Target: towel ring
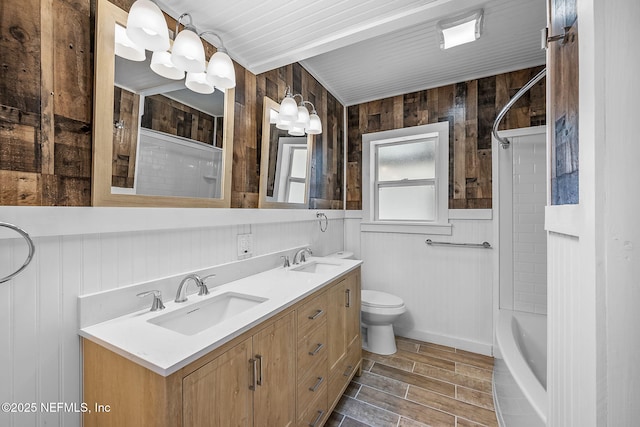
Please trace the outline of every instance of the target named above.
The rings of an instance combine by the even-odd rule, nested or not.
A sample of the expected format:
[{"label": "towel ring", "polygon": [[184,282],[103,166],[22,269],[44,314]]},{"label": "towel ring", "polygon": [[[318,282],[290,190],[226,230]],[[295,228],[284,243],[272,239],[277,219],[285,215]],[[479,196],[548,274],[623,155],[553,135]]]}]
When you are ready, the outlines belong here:
[{"label": "towel ring", "polygon": [[[328,220],[327,215],[321,212],[317,212],[316,216],[319,220],[319,224],[321,232],[326,232],[326,231],[328,227]],[[323,219],[324,221],[324,227],[323,224]]]},{"label": "towel ring", "polygon": [[17,270],[13,273],[3,278],[0,278],[0,284],[10,280],[17,275],[23,271],[29,264],[32,260],[35,252],[35,247],[33,241],[26,231],[17,226],[8,223],[0,222],[0,227],[5,227],[13,230],[20,234],[27,242],[29,249],[29,253],[23,265]]}]

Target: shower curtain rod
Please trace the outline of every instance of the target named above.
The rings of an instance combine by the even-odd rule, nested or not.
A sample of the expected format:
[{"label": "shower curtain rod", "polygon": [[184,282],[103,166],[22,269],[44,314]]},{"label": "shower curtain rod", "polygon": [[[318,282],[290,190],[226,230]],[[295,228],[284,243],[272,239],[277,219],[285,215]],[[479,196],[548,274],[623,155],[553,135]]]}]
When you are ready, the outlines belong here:
[{"label": "shower curtain rod", "polygon": [[498,135],[498,127],[501,121],[504,117],[510,108],[519,100],[522,95],[528,91],[539,81],[546,76],[546,68],[544,68],[515,94],[513,98],[505,105],[496,118],[492,129],[492,133],[494,138],[499,141],[503,149],[508,148],[510,144],[509,140]]}]

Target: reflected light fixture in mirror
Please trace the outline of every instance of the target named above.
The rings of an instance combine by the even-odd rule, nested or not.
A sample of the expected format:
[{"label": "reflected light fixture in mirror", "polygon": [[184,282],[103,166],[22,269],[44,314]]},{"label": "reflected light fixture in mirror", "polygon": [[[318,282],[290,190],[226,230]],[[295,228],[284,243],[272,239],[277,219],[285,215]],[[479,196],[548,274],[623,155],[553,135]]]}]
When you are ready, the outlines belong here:
[{"label": "reflected light fixture in mirror", "polygon": [[138,46],[130,40],[126,33],[126,29],[122,26],[116,24],[115,31],[115,54],[123,58],[133,61],[144,61],[146,58],[145,49]]},{"label": "reflected light fixture in mirror", "polygon": [[185,83],[186,87],[195,92],[203,94],[210,94],[214,92],[215,88],[214,86],[207,77],[207,72],[188,72],[186,78]]},{"label": "reflected light fixture in mirror", "polygon": [[155,73],[163,77],[174,80],[182,80],[185,76],[185,72],[179,69],[175,66],[171,60],[171,53],[168,51],[157,51],[153,52],[150,67]]},{"label": "reflected light fixture in mirror", "polygon": [[[290,135],[295,136],[302,136],[306,134],[318,134],[322,133],[322,125],[313,103],[304,100],[301,94],[292,95],[289,87],[287,87],[285,96],[279,107],[279,112],[276,121],[276,128],[283,130],[287,130]],[[300,104],[296,104],[295,97],[300,97]],[[311,105],[311,114],[307,108],[307,104]]]},{"label": "reflected light fixture in mirror", "polygon": [[299,136],[291,135],[291,130],[287,133],[277,129],[276,125],[279,118],[279,103],[265,96],[263,103],[262,144],[261,151],[260,178],[258,208],[280,208],[308,209],[314,138],[311,134],[305,134],[304,128],[300,130]]}]

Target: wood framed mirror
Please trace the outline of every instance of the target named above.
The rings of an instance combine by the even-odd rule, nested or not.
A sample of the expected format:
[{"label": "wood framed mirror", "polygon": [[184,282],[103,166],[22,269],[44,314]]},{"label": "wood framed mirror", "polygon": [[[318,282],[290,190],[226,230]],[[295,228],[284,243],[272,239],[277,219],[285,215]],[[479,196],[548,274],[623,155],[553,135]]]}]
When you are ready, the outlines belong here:
[{"label": "wood framed mirror", "polygon": [[[140,95],[116,86],[115,34],[117,25],[126,27],[128,13],[106,0],[98,0],[96,16],[96,34],[94,96],[92,206],[183,207],[231,207],[231,172],[233,157],[234,89],[228,89],[218,95],[222,117],[216,117],[206,112],[198,111],[197,101],[189,101],[178,108],[189,116],[189,120],[177,120],[175,114],[162,114],[165,128],[168,124],[174,124],[188,134],[186,138],[179,133],[152,127],[145,129],[140,126],[141,122],[152,122],[149,116],[143,117],[142,110],[153,107],[154,102],[147,91],[141,96],[145,101],[140,101]],[[160,95],[168,99],[166,105],[177,103],[180,91],[187,91],[183,81],[173,81],[172,93]],[[169,169],[160,169],[155,159],[160,157],[171,160]],[[142,182],[153,180],[165,182],[160,190]],[[126,121],[120,116],[124,111],[130,120]],[[144,171],[155,169],[154,175]],[[151,52],[145,53],[149,62]],[[152,164],[146,170],[143,164]],[[198,158],[203,152],[206,159]],[[155,109],[161,108],[156,101]],[[142,158],[151,159],[143,162]]]},{"label": "wood framed mirror", "polygon": [[309,204],[309,197],[311,166],[314,138],[313,134],[297,137],[289,136],[286,130],[281,130],[276,127],[276,120],[279,109],[279,103],[266,96],[263,103],[262,137],[259,196],[259,208],[290,208],[307,209]]}]

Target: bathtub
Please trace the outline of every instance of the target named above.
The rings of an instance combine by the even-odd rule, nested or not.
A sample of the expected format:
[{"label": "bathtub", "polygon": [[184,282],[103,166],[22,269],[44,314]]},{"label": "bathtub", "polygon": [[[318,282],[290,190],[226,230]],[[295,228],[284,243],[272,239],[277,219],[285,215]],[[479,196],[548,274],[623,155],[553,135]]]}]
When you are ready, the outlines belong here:
[{"label": "bathtub", "polygon": [[497,322],[496,337],[498,348],[493,377],[494,402],[499,423],[501,427],[533,427],[546,426],[547,410],[546,371],[547,362],[546,355],[547,320],[545,315],[541,315],[500,309]]}]

